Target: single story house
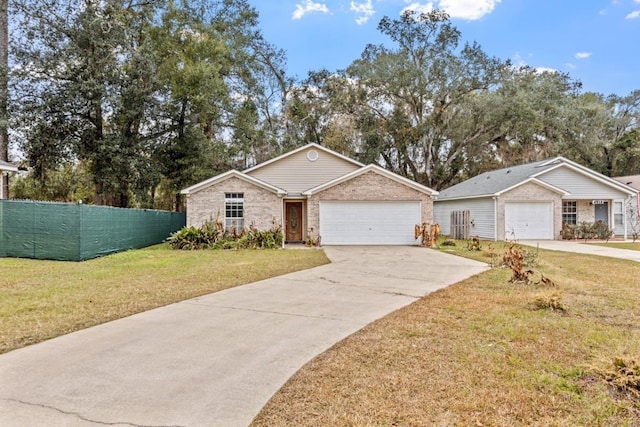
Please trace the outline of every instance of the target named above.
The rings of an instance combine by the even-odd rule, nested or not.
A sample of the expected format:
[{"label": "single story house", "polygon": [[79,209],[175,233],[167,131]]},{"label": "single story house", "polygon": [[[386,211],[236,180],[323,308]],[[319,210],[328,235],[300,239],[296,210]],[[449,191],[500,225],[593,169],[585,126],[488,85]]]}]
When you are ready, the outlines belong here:
[{"label": "single story house", "polygon": [[231,170],[194,185],[181,191],[187,198],[187,226],[200,226],[209,219],[223,219],[226,228],[245,228],[252,224],[260,230],[270,229],[274,223],[282,226],[286,242],[303,242],[309,239],[321,239],[321,243],[327,245],[408,245],[417,243],[414,237],[414,225],[433,221],[433,199],[437,192],[420,184],[375,165],[364,165],[352,159],[317,144],[309,144],[243,171]]},{"label": "single story house", "polygon": [[636,191],[636,196],[631,199],[625,211],[627,224],[627,230],[628,234],[635,233],[640,235],[640,175],[632,175],[630,176],[626,176],[614,177],[615,180],[632,188]]},{"label": "single story house", "polygon": [[434,211],[435,221],[439,223],[443,234],[450,234],[452,212],[469,211],[470,235],[492,240],[535,239],[561,239],[562,223],[573,224],[602,221],[612,229],[616,235],[627,237],[627,222],[624,213],[627,205],[637,194],[633,188],[562,157],[505,168],[484,173],[442,191],[435,200]]},{"label": "single story house", "polygon": [[[10,163],[0,160],[0,177],[1,179],[5,174],[7,174],[13,172],[18,172],[19,168],[16,166]],[[8,195],[5,195],[4,192],[3,185],[1,185],[1,180],[0,178],[0,195],[0,199],[4,199],[8,197]]]}]

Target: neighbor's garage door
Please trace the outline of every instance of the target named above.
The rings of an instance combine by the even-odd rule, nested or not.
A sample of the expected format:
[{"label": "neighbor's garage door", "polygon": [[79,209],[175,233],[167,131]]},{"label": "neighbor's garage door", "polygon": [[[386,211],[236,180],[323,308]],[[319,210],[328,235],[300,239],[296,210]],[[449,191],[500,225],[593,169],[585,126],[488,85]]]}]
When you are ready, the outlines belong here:
[{"label": "neighbor's garage door", "polygon": [[328,245],[362,245],[373,244],[406,245],[415,244],[414,235],[414,226],[421,223],[420,202],[383,202],[379,201],[357,202],[333,201],[320,201],[320,229],[321,243]]},{"label": "neighbor's garage door", "polygon": [[553,239],[553,204],[550,202],[513,202],[509,203],[505,203],[505,240],[511,240],[516,239],[520,240],[525,239]]}]

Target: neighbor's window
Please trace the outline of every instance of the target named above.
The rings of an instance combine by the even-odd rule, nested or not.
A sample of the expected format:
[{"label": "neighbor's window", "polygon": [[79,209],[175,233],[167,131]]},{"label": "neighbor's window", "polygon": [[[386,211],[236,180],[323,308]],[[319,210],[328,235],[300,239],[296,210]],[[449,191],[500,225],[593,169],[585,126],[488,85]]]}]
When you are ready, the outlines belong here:
[{"label": "neighbor's window", "polygon": [[615,201],[613,205],[614,225],[614,227],[623,227],[623,202],[621,201]]},{"label": "neighbor's window", "polygon": [[562,222],[565,224],[573,224],[573,225],[577,224],[577,201],[562,201]]},{"label": "neighbor's window", "polygon": [[244,227],[244,210],[243,206],[244,202],[244,193],[225,193],[225,230],[230,231],[233,227],[237,231],[241,231]]}]

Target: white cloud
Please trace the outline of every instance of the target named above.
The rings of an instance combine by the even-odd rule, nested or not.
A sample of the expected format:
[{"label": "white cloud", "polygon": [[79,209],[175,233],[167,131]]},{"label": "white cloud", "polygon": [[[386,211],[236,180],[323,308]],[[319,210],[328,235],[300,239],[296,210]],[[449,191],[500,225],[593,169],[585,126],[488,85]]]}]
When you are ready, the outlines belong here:
[{"label": "white cloud", "polygon": [[459,18],[469,20],[477,20],[492,12],[496,5],[502,1],[500,0],[440,0],[438,4],[439,8],[444,10],[453,18]]},{"label": "white cloud", "polygon": [[535,67],[534,69],[536,74],[541,74],[545,73],[556,74],[558,73],[558,70],[553,68],[543,67]]},{"label": "white cloud", "polygon": [[627,15],[626,15],[625,19],[635,19],[640,18],[640,10],[637,10],[632,12]]},{"label": "white cloud", "polygon": [[329,9],[325,4],[321,3],[315,3],[311,0],[305,0],[300,4],[296,4],[296,9],[292,15],[292,19],[296,20],[300,19],[305,15],[309,13],[319,12],[322,13],[330,13]]},{"label": "white cloud", "polygon": [[[520,54],[520,53],[516,52],[512,58],[512,63],[513,63],[512,67],[516,70],[522,67],[526,67],[533,70],[537,74],[550,73],[554,73],[552,74],[558,73],[558,70],[554,68],[544,67],[534,67],[530,66]],[[533,57],[530,53],[527,57],[531,58]],[[567,64],[568,66],[573,64]]]},{"label": "white cloud", "polygon": [[585,59],[589,58],[592,54],[591,52],[578,52],[573,56],[577,59]]},{"label": "white cloud", "polygon": [[576,65],[572,63],[567,63],[565,64],[566,66],[567,67],[571,69],[576,69]]},{"label": "white cloud", "polygon": [[[469,20],[476,20],[492,12],[497,4],[503,0],[437,0],[437,8],[445,11],[449,14],[451,18],[457,18]],[[423,3],[417,2],[410,2],[413,0],[405,0],[405,3],[411,3],[410,5],[404,8],[401,13],[410,10],[420,13],[427,13],[434,9],[434,2]]]},{"label": "white cloud", "polygon": [[376,12],[372,4],[372,0],[368,0],[363,3],[357,3],[351,0],[350,6],[350,10],[354,12],[358,15],[355,22],[359,25],[365,24]]},{"label": "white cloud", "polygon": [[512,60],[513,64],[515,67],[526,66],[527,64],[525,60],[522,57],[519,52],[516,52],[513,56]]},{"label": "white cloud", "polygon": [[[417,3],[419,2],[416,2],[412,3],[401,11],[401,15],[405,13],[407,11],[413,11],[419,14],[427,13],[431,12],[434,8],[433,3],[431,2],[425,4]],[[405,0],[405,2],[409,3],[409,1]]]}]

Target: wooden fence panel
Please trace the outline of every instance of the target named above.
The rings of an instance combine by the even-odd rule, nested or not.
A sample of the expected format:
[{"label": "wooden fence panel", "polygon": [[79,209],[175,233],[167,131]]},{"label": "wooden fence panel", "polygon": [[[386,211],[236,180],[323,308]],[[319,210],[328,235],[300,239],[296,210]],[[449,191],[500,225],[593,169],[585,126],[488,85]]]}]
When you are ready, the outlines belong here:
[{"label": "wooden fence panel", "polygon": [[470,219],[470,210],[465,210],[463,211],[451,211],[450,231],[450,235],[452,239],[466,240],[470,238],[470,230],[471,226]]}]

